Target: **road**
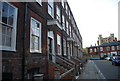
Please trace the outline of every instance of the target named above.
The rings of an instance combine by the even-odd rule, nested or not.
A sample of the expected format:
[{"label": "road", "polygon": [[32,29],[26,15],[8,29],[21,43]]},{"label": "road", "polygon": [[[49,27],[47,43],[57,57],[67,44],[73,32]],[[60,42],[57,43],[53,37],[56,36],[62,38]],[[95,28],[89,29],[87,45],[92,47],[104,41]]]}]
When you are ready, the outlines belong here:
[{"label": "road", "polygon": [[96,61],[92,61],[96,64],[97,67],[106,79],[120,79],[120,66],[115,66],[111,64],[111,61],[99,60],[94,60]]}]

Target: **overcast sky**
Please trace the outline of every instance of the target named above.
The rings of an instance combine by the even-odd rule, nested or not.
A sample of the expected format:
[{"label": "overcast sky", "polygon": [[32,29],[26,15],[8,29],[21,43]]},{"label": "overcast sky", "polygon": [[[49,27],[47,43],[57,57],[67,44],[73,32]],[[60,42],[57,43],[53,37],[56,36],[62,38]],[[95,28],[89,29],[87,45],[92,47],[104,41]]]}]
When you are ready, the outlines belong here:
[{"label": "overcast sky", "polygon": [[103,37],[107,37],[111,34],[109,33],[114,33],[115,37],[119,38],[118,37],[118,1],[120,1],[120,0],[68,0],[68,2],[69,4],[75,19],[78,27],[82,36],[83,40],[83,47],[90,47],[88,46],[92,45],[94,46],[97,41],[99,34],[102,34]]}]

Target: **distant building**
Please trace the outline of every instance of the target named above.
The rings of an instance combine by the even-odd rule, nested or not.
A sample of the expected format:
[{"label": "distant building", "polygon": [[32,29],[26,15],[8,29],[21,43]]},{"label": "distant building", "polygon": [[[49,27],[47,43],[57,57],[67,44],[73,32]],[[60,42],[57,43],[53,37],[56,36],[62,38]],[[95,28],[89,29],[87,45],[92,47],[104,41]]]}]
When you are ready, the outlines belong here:
[{"label": "distant building", "polygon": [[102,45],[88,47],[88,53],[92,56],[96,56],[101,58],[102,59],[109,56],[119,56],[120,54],[120,41],[113,41],[115,42],[106,43],[100,44]]},{"label": "distant building", "polygon": [[109,43],[110,42],[117,41],[117,39],[118,38],[114,37],[114,34],[110,34],[110,36],[108,37],[103,38],[102,35],[99,35],[97,43],[99,44],[97,45],[100,45],[104,43]]}]

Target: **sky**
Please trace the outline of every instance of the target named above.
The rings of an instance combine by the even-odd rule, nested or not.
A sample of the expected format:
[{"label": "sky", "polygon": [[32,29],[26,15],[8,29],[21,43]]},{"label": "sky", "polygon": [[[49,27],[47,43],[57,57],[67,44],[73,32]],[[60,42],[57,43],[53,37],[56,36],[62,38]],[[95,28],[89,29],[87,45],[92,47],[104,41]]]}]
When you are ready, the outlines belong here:
[{"label": "sky", "polygon": [[93,45],[97,44],[98,37],[100,34],[104,37],[106,37],[110,36],[111,33],[114,33],[115,37],[119,38],[118,37],[118,3],[120,0],[68,0],[68,2],[72,11],[73,14],[78,27],[80,31],[81,36],[82,36],[83,45],[84,49],[86,47],[92,46],[90,45],[95,46]]}]

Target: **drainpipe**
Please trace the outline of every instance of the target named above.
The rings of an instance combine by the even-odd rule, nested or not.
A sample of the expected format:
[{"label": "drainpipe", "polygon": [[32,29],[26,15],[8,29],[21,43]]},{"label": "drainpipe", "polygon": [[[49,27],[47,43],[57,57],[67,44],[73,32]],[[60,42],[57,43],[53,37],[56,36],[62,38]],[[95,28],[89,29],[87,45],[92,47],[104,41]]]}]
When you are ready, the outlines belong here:
[{"label": "drainpipe", "polygon": [[22,3],[24,4],[24,21],[23,34],[23,47],[22,60],[22,81],[25,81],[25,54],[26,42],[26,27],[27,15],[27,2]]}]

